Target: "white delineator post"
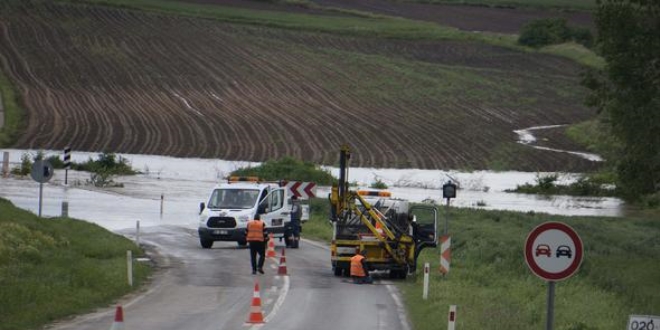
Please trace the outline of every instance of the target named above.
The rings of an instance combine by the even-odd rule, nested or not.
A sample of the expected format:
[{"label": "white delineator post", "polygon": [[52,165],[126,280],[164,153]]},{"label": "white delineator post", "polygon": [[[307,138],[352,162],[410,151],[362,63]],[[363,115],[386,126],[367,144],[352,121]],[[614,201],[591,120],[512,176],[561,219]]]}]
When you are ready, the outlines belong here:
[{"label": "white delineator post", "polygon": [[429,275],[430,265],[429,263],[425,263],[424,266],[424,280],[423,295],[423,299],[426,300],[427,300],[428,296],[429,280]]},{"label": "white delineator post", "polygon": [[448,330],[455,330],[456,316],[456,305],[450,305],[450,307],[448,317]]},{"label": "white delineator post", "polygon": [[136,223],[136,237],[135,242],[138,247],[140,244],[140,220],[137,220]]},{"label": "white delineator post", "polygon": [[129,287],[133,285],[133,279],[132,260],[132,252],[131,250],[127,250],[127,274]]},{"label": "white delineator post", "polygon": [[7,178],[9,175],[9,152],[5,152],[7,151],[3,152],[3,157],[2,168],[1,173],[4,178]]}]

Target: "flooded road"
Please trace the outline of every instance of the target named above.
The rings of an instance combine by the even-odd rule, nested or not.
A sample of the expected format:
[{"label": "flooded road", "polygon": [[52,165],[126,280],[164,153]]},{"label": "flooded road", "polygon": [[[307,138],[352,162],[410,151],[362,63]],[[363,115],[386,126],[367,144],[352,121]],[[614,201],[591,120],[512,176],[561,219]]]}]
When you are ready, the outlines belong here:
[{"label": "flooded road", "polygon": [[[65,170],[56,170],[52,179],[44,185],[42,215],[47,216],[60,216],[63,202],[67,202],[69,216],[94,222],[112,230],[134,228],[138,219],[142,226],[169,224],[196,229],[199,203],[206,200],[211,189],[232,171],[242,167],[258,165],[257,163],[144,155],[118,154],[128,160],[131,166],[143,174],[131,176],[115,177],[114,181],[124,187],[97,189],[85,183],[90,180],[90,174],[85,172],[68,171],[68,185],[64,185]],[[486,171],[466,172],[410,169],[404,170],[395,169],[351,168],[349,172],[349,181],[354,182],[360,187],[367,187],[378,180],[388,185],[394,197],[408,199],[415,202],[430,201],[443,206],[441,187],[449,179],[461,186],[456,199],[451,200],[451,206],[498,210],[527,211],[560,215],[603,216],[614,217],[622,215],[623,202],[615,198],[592,198],[565,196],[543,196],[509,193],[503,191],[527,183],[534,183],[538,173],[516,172],[492,172]],[[22,178],[0,178],[0,196],[13,202],[16,206],[38,213],[39,184],[28,177]],[[10,153],[10,167],[17,167],[25,150],[4,149]],[[96,159],[99,154],[74,152],[71,159],[75,162],[84,162],[91,157]],[[561,174],[559,183],[575,180],[575,174]],[[327,196],[330,187],[318,187],[317,196]],[[329,172],[337,177],[339,169],[326,167]],[[60,151],[46,151],[46,155],[60,155]]]}]

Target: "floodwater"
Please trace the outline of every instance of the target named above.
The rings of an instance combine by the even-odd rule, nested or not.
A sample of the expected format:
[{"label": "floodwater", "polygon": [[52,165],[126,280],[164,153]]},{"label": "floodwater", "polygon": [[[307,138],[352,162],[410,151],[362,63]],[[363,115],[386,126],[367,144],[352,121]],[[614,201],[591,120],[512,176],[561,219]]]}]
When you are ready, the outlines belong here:
[{"label": "floodwater", "polygon": [[[94,222],[112,230],[136,227],[138,220],[141,226],[168,224],[196,228],[199,203],[206,200],[210,191],[217,182],[222,182],[230,172],[241,167],[254,166],[258,163],[206,159],[126,154],[116,154],[128,160],[131,166],[143,174],[132,176],[115,177],[114,181],[124,187],[100,189],[89,186],[90,173],[69,170],[65,186],[65,170],[56,170],[52,179],[43,185],[42,215],[48,217],[62,214],[63,202],[67,202],[69,216]],[[526,172],[495,172],[485,171],[467,172],[409,169],[349,168],[348,179],[362,187],[366,187],[378,180],[387,184],[394,197],[402,198],[417,202],[425,201],[445,205],[440,187],[449,180],[461,185],[456,198],[451,200],[451,206],[544,213],[560,215],[603,216],[614,217],[622,215],[623,202],[615,198],[592,198],[565,196],[543,196],[509,193],[503,191],[527,183],[534,183],[538,174]],[[17,206],[35,213],[39,212],[39,184],[29,177],[23,178],[0,178],[0,197],[10,200]],[[0,149],[0,162],[4,151],[9,152],[10,167],[18,166],[22,155],[28,152],[35,154],[34,150]],[[98,153],[86,153],[73,151],[72,161],[79,162],[98,157]],[[560,174],[560,183],[568,183],[575,179],[576,174]],[[329,187],[319,187],[316,194],[320,197],[329,194]],[[61,155],[62,151],[45,151],[46,156]],[[339,174],[337,168],[323,167],[335,176]]]}]

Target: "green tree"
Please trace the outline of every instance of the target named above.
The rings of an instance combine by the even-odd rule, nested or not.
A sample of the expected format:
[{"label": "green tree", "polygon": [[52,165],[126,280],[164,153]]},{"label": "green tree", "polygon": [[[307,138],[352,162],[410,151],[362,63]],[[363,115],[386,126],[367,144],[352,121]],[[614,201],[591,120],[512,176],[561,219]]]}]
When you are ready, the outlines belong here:
[{"label": "green tree", "polygon": [[629,200],[638,200],[641,196],[658,191],[660,184],[660,2],[656,0],[599,0],[595,18],[598,33],[597,42],[597,50],[606,61],[606,67],[601,71],[592,72],[585,77],[584,84],[592,90],[587,103],[594,106],[605,116],[613,134],[621,143],[622,147],[619,156],[615,159],[618,177],[617,185],[623,197]]}]

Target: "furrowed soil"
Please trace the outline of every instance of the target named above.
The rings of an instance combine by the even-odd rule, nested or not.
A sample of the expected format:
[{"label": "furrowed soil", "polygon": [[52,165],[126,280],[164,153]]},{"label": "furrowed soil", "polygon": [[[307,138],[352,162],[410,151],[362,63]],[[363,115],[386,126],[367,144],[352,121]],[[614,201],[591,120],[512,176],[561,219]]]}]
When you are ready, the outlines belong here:
[{"label": "furrowed soil", "polygon": [[[10,2],[0,5],[0,64],[17,88],[26,113],[27,129],[11,147],[55,149],[71,146],[73,150],[132,153],[258,161],[289,156],[321,164],[335,164],[340,144],[347,143],[353,148],[352,166],[441,169],[506,169],[536,171],[584,171],[596,168],[597,164],[569,154],[536,150],[516,143],[514,130],[534,126],[576,123],[591,118],[595,113],[583,105],[584,89],[579,86],[580,66],[566,59],[465,41],[412,41],[353,37],[233,24],[120,9],[67,4]],[[554,148],[580,151],[579,147],[565,139],[544,142]]]}]

